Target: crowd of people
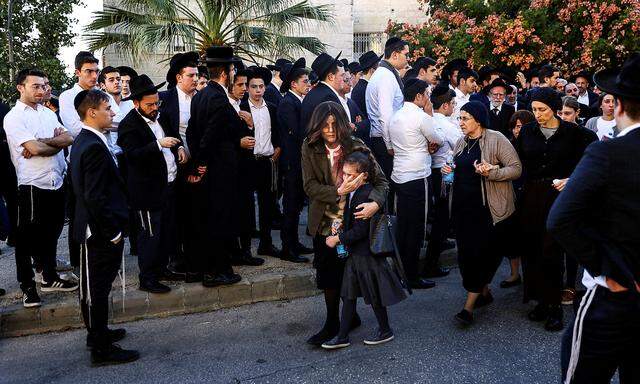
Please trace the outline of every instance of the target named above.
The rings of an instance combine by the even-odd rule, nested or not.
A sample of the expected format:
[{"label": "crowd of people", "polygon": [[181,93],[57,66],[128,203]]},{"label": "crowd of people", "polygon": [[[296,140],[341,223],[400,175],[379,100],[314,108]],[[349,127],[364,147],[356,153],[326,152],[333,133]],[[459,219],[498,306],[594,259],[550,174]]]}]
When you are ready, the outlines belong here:
[{"label": "crowd of people", "polygon": [[[440,254],[455,243],[466,299],[454,319],[464,327],[474,324],[474,310],[494,302],[489,286],[504,257],[510,260],[511,275],[499,284],[504,290],[524,283],[524,302],[536,302],[527,316],[550,332],[564,329],[562,304],[572,304],[582,296],[576,290],[579,263],[585,270],[585,278],[606,274],[610,285],[593,278],[585,300],[606,302],[609,297],[592,293],[595,285],[634,292],[637,287],[640,239],[631,226],[639,222],[637,195],[621,202],[621,197],[638,192],[638,170],[617,158],[632,150],[637,134],[618,141],[640,122],[639,86],[625,77],[638,78],[640,59],[631,58],[616,79],[607,70],[593,76],[583,71],[561,80],[561,71],[548,63],[526,73],[485,65],[476,71],[460,58],[442,65],[428,56],[409,61],[410,45],[395,36],[386,41],[383,55],[370,51],[353,62],[322,52],[307,69],[306,59],[279,59],[267,67],[246,66],[230,47],[209,47],[203,56],[193,51],[172,56],[165,81],[160,84],[128,67],[100,67],[91,52],[80,52],[75,59],[76,85],[53,98],[46,74],[36,69],[23,69],[15,78],[20,97],[3,118],[2,195],[8,214],[8,244],[15,246],[17,275],[26,308],[42,304],[35,283],[44,292],[80,290],[80,299],[94,365],[133,361],[139,355],[113,344],[125,336],[124,329],[108,329],[108,295],[123,260],[123,241],[128,237],[132,254],[138,256],[139,290],[159,294],[171,291],[166,281],[183,281],[213,287],[240,282],[233,265],[260,266],[268,256],[299,264],[313,260],[318,288],[324,292],[326,323],[307,343],[329,349],[348,347],[349,331],[361,324],[355,304],[359,296],[374,310],[379,327],[364,342],[374,346],[394,339],[386,307],[404,300],[412,290],[432,288],[449,270],[439,265]],[[395,215],[395,241],[399,257],[375,254],[369,243],[384,213]],[[574,331],[568,379],[584,383],[595,366],[575,351],[582,329]],[[67,217],[69,223],[70,278],[62,279],[56,269],[57,243]],[[624,327],[638,341],[638,299],[628,292],[628,301],[614,309],[625,311]],[[307,235],[312,238],[313,248],[304,247],[299,230],[300,214],[308,204]],[[606,369],[621,365],[618,344]],[[280,230],[281,250],[274,245],[271,231]],[[624,243],[610,248],[601,243],[617,239]],[[612,189],[627,178],[631,188]],[[599,348],[585,336],[583,348]],[[627,367],[627,376],[637,378],[637,368]],[[421,265],[419,256],[426,243],[426,261]],[[250,244],[253,237],[260,239],[255,253]],[[607,332],[592,325],[583,332]],[[591,203],[601,207],[585,213]],[[617,255],[612,261],[601,252]]]}]

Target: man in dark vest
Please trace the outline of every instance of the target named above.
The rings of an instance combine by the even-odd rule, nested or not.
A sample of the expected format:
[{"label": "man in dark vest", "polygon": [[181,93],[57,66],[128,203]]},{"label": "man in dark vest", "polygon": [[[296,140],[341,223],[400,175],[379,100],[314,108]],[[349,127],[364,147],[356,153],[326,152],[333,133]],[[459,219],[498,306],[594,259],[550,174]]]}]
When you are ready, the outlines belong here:
[{"label": "man in dark vest", "polygon": [[191,115],[186,135],[193,162],[192,170],[188,178],[194,197],[190,198],[192,219],[200,224],[192,229],[200,241],[193,252],[186,251],[194,257],[187,263],[197,268],[200,263],[203,273],[203,286],[210,287],[238,283],[242,278],[233,272],[231,257],[238,236],[237,209],[237,201],[238,173],[239,144],[243,121],[229,102],[227,90],[233,82],[235,69],[234,64],[238,62],[233,56],[233,48],[224,46],[213,46],[206,50],[206,63],[209,70],[211,82],[193,98],[191,106]]}]

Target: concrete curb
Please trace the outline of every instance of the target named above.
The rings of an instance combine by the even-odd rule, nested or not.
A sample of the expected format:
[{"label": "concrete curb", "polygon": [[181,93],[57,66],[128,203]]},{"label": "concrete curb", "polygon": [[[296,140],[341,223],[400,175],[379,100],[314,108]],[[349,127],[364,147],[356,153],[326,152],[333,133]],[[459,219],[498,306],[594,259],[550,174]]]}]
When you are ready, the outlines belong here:
[{"label": "concrete curb", "polygon": [[[319,294],[315,284],[315,272],[311,269],[278,273],[268,273],[255,276],[230,286],[207,288],[198,283],[181,285],[173,288],[170,293],[160,295],[143,292],[133,288],[126,292],[126,298],[123,306],[121,293],[116,287],[112,291],[110,307],[112,323],[119,323],[151,318],[210,311],[265,301],[287,300]],[[0,311],[0,337],[14,337],[41,333],[63,331],[83,327],[77,296],[68,296],[64,301],[44,305],[38,308],[28,309],[19,304],[9,306]]]}]

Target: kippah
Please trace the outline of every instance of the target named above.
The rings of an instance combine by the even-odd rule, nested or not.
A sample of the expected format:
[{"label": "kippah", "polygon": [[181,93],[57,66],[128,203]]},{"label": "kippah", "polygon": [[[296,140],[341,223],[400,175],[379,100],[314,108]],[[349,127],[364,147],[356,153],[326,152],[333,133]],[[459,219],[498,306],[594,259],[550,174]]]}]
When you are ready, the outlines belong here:
[{"label": "kippah", "polygon": [[77,110],[87,96],[88,92],[87,90],[82,90],[82,91],[78,93],[74,99],[74,106],[76,110]]}]

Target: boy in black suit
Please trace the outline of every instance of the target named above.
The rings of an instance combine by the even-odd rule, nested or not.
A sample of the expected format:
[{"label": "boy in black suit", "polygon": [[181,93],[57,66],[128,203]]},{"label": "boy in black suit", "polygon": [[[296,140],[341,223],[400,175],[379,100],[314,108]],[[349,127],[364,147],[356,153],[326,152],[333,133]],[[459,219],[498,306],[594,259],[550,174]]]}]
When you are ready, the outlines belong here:
[{"label": "boy in black suit", "polygon": [[124,338],[126,333],[124,329],[109,330],[108,326],[109,294],[122,260],[123,240],[127,234],[129,213],[124,182],[120,176],[115,156],[109,151],[105,133],[111,126],[114,114],[111,110],[109,98],[106,94],[98,90],[80,91],[73,101],[82,122],[82,128],[74,142],[70,155],[70,174],[76,202],[74,216],[75,224],[72,236],[77,242],[82,244],[81,252],[80,301],[82,316],[88,332],[86,344],[91,348],[92,365],[118,364],[134,361],[139,358],[139,352],[122,349],[114,343]]}]

